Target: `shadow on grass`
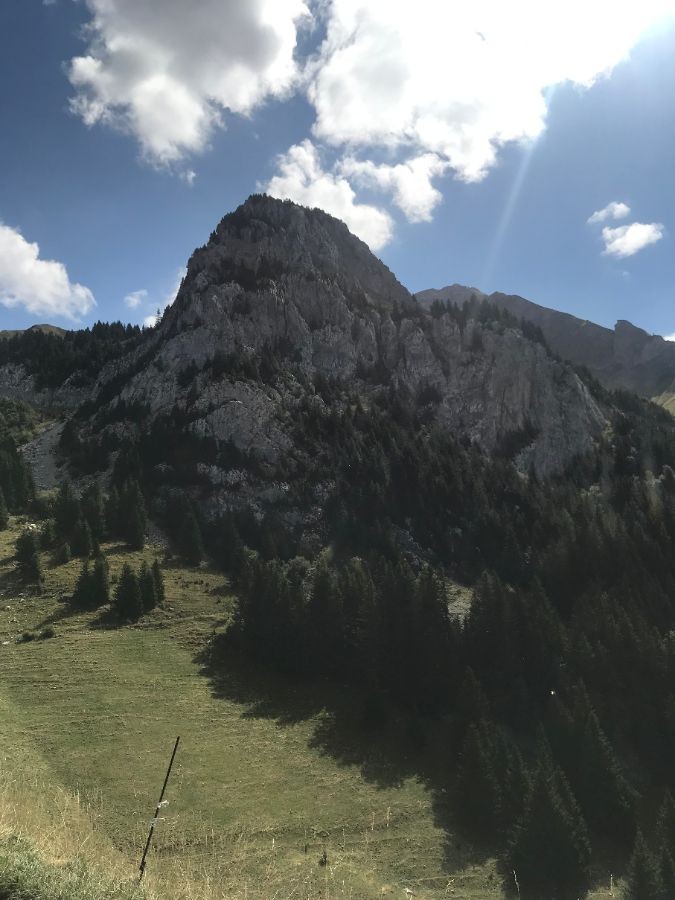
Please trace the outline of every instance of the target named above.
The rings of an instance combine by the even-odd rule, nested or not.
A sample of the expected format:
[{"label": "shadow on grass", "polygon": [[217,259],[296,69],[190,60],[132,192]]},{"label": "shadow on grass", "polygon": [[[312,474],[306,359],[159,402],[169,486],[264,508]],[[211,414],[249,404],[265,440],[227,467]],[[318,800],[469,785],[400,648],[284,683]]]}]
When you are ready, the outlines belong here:
[{"label": "shadow on grass", "polygon": [[479,865],[495,855],[494,848],[477,848],[463,837],[453,815],[450,786],[453,781],[452,756],[448,750],[448,723],[406,716],[393,710],[373,723],[367,715],[367,698],[358,688],[325,681],[309,682],[268,669],[245,656],[243,652],[227,647],[226,656],[215,642],[195,656],[202,675],[207,678],[214,696],[241,704],[243,717],[271,719],[282,728],[311,720],[315,723],[308,746],[333,759],[340,766],[357,767],[363,780],[381,789],[400,787],[407,779],[415,778],[425,786],[431,797],[434,823],[445,832],[444,869],[450,875],[472,865]]}]

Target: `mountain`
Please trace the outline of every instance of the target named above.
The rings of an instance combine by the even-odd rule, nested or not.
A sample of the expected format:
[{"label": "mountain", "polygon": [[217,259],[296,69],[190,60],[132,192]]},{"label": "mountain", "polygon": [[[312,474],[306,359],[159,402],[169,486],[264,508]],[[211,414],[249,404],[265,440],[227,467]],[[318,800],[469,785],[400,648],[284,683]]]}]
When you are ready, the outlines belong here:
[{"label": "mountain", "polygon": [[533,467],[542,474],[560,471],[574,458],[591,450],[608,423],[609,407],[593,396],[581,378],[566,364],[554,358],[542,344],[529,339],[516,324],[476,319],[463,324],[453,314],[431,315],[341,222],[322,212],[256,195],[220,222],[207,244],[193,254],[177,298],[155,330],[130,355],[108,363],[98,379],[92,399],[80,415],[82,436],[114,445],[123,433],[147,431],[149,425],[181,420],[185,432],[216,447],[208,474],[215,485],[228,482],[227,467],[216,460],[225,445],[266,465],[277,465],[293,456],[298,408],[305,402],[322,405],[317,383],[337,379],[366,405],[387,394],[409,398],[435,425],[492,453],[511,445],[522,469]]},{"label": "mountain", "polygon": [[655,335],[651,335],[627,321],[619,320],[613,330],[556,310],[546,308],[516,295],[494,293],[489,296],[475,289],[454,284],[440,289],[425,290],[416,295],[421,305],[430,306],[435,300],[460,305],[473,295],[532,323],[540,328],[548,344],[555,353],[577,365],[585,366],[605,387],[626,389],[649,398],[660,399],[665,406],[675,398],[675,344]]},{"label": "mountain", "polygon": [[35,324],[24,330],[0,330],[0,339],[7,339],[21,334],[25,331],[34,332],[38,332],[46,334],[52,334],[58,337],[62,337],[66,334],[66,330],[54,325],[48,324]]}]

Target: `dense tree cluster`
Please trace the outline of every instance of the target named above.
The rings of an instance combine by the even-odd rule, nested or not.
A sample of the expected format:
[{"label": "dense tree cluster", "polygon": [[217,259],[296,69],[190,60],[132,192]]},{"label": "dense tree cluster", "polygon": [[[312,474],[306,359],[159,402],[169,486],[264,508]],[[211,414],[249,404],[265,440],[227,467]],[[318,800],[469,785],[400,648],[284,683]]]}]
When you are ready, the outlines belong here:
[{"label": "dense tree cluster", "polygon": [[156,560],[151,568],[144,561],[136,574],[128,563],[123,568],[112,601],[113,608],[121,619],[135,621],[164,601],[164,582],[159,564]]},{"label": "dense tree cluster", "polygon": [[[572,473],[546,482],[519,474],[506,457],[491,459],[421,422],[413,406],[390,396],[365,410],[337,384],[323,384],[321,406],[308,403],[298,423],[297,442],[314,453],[296,489],[311,495],[314,485],[331,481],[337,486],[326,508],[328,550],[298,557],[299,543],[278,517],[269,516],[250,528],[243,514],[227,515],[209,534],[209,547],[236,582],[240,603],[228,639],[270,665],[301,676],[350,681],[364,693],[364,707],[381,725],[394,707],[409,717],[447,722],[448,781],[458,820],[473,838],[496,847],[502,861],[505,888],[524,897],[579,897],[589,885],[589,866],[595,852],[623,867],[636,846],[630,877],[637,883],[654,871],[658,890],[672,873],[670,849],[654,848],[645,867],[636,828],[655,829],[639,798],[675,788],[675,647],[673,643],[675,574],[675,429],[656,409],[616,395],[614,432],[592,457],[578,461]],[[449,614],[447,578],[474,584],[474,600],[463,622]],[[412,551],[400,534],[413,537]]]},{"label": "dense tree cluster", "polygon": [[125,325],[120,322],[110,323],[97,322],[90,328],[62,333],[57,333],[35,329],[29,329],[0,340],[0,365],[11,363],[23,365],[28,373],[35,376],[38,388],[53,388],[60,385],[76,373],[94,379],[106,363],[118,358],[131,349],[140,339],[142,332],[138,326]]}]

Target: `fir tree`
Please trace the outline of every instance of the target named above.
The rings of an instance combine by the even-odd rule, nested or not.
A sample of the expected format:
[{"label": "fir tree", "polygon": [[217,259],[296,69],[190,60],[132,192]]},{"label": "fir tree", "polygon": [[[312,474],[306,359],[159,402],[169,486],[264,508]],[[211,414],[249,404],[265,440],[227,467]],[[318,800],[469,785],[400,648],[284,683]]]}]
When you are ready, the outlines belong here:
[{"label": "fir tree", "polygon": [[63,542],[56,547],[53,554],[53,559],[54,565],[60,566],[68,563],[71,561],[72,555],[70,545],[68,542]]},{"label": "fir tree", "polygon": [[128,544],[131,549],[142,550],[145,544],[146,520],[144,512],[140,507],[134,506],[130,512],[128,521],[125,530],[125,538]]},{"label": "fir tree", "polygon": [[23,577],[28,581],[37,583],[39,585],[42,581],[42,570],[39,552],[39,542],[37,532],[33,529],[28,529],[23,531],[17,540],[16,547],[16,558],[17,566]]},{"label": "fir tree", "polygon": [[76,524],[72,532],[71,546],[72,553],[76,556],[88,558],[91,554],[92,550],[92,538],[88,522],[81,517]]},{"label": "fir tree", "polygon": [[154,609],[157,604],[157,597],[154,577],[145,560],[141,566],[138,576],[141,603],[144,613]]},{"label": "fir tree", "polygon": [[662,900],[663,887],[657,862],[650,850],[640,830],[638,830],[632,855],[626,877],[626,885],[623,896],[625,900]]},{"label": "fir tree", "polygon": [[181,555],[189,565],[198,566],[204,556],[204,549],[199,524],[193,510],[189,506],[183,517],[178,534],[178,548]]},{"label": "fir tree", "polygon": [[120,510],[120,497],[117,489],[114,485],[110,490],[105,505],[105,509],[104,516],[106,533],[111,537],[118,537],[122,536],[122,524]]},{"label": "fir tree", "polygon": [[8,527],[9,521],[9,514],[7,506],[5,500],[5,496],[3,491],[0,486],[0,530],[4,530]]},{"label": "fir tree", "polygon": [[93,606],[92,576],[89,567],[89,560],[84,560],[72,598],[73,605],[81,609],[86,609]]},{"label": "fir tree", "polygon": [[469,725],[463,746],[455,792],[457,814],[467,831],[482,843],[490,844],[496,838],[502,812],[502,800],[499,782],[495,768],[488,728],[485,723]]},{"label": "fir tree", "polygon": [[109,573],[107,560],[104,555],[99,553],[95,558],[92,576],[92,599],[95,606],[98,607],[108,603],[110,600]]},{"label": "fir tree", "polygon": [[140,591],[137,577],[136,576],[129,565],[125,564],[121,573],[114,597],[114,607],[120,618],[135,621],[141,616],[142,611]]},{"label": "fir tree", "polygon": [[[597,716],[590,706],[582,715],[585,721],[574,725],[581,730],[573,767],[569,770],[573,777],[574,788],[587,820],[593,832],[604,837],[611,837],[628,851],[634,839],[635,831],[635,808],[636,794],[626,780],[613,750],[600,726]],[[587,701],[580,701],[582,706]]]},{"label": "fir tree", "polygon": [[165,589],[163,575],[157,558],[153,563],[152,568],[152,574],[154,583],[155,593],[157,605],[163,606],[165,599]]},{"label": "fir tree", "polygon": [[509,893],[513,893],[515,873],[523,897],[554,897],[558,900],[575,900],[586,891],[589,879],[590,848],[585,822],[561,774],[547,759],[543,758],[540,762],[521,818],[514,828],[503,860],[504,886]]},{"label": "fir tree", "polygon": [[56,531],[59,537],[63,539],[70,539],[81,516],[80,503],[69,481],[64,481],[61,485],[54,504],[54,514]]},{"label": "fir tree", "polygon": [[105,530],[105,505],[102,492],[98,484],[93,484],[83,495],[81,501],[82,513],[84,518],[88,524],[93,541],[100,542],[103,538]]},{"label": "fir tree", "polygon": [[670,791],[666,790],[662,801],[657,820],[656,835],[657,842],[660,850],[665,850],[675,857],[675,803]]},{"label": "fir tree", "polygon": [[132,480],[126,483],[120,497],[120,513],[123,535],[131,549],[141,550],[145,543],[145,536],[147,525],[147,517],[143,495],[136,481]]},{"label": "fir tree", "polygon": [[661,853],[660,862],[660,877],[662,888],[662,900],[672,900],[675,896],[675,861],[672,855],[667,849],[663,849]]}]

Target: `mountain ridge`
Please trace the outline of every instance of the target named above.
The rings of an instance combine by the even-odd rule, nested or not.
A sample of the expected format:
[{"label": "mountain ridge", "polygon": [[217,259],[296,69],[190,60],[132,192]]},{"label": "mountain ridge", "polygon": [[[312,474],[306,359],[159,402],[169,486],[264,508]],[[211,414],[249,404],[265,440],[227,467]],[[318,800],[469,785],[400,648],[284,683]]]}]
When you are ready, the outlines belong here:
[{"label": "mountain ridge", "polygon": [[486,300],[540,327],[551,349],[576,365],[584,366],[608,388],[629,390],[649,398],[667,397],[675,392],[675,344],[657,335],[652,335],[627,320],[618,320],[613,330],[565,312],[545,307],[519,296],[496,292],[489,295],[475,289],[454,284],[441,288],[418,292],[416,296],[423,305],[430,305],[435,301],[448,301],[455,304],[468,300],[472,294],[479,300]]}]

